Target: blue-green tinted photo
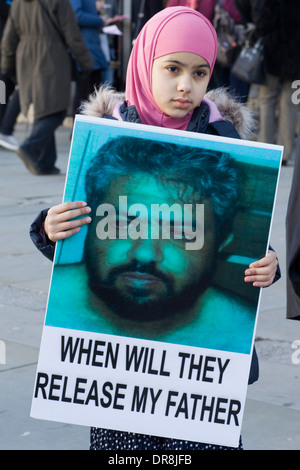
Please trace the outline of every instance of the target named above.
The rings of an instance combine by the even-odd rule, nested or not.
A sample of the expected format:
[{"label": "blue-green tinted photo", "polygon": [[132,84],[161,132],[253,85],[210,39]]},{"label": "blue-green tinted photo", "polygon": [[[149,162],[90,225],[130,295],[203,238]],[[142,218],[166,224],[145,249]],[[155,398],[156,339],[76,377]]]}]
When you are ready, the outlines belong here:
[{"label": "blue-green tinted photo", "polygon": [[[65,201],[85,200],[91,208],[92,222],[77,234],[57,244],[46,318],[46,325],[122,336],[126,336],[248,354],[251,350],[260,290],[244,282],[244,272],[250,263],[265,256],[268,246],[269,234],[281,158],[280,148],[225,139],[211,138],[182,132],[174,133],[157,132],[154,128],[117,123],[99,119],[76,118],[64,197]],[[156,206],[171,208],[167,213],[168,233],[164,237],[164,212],[160,212],[155,225],[152,216]],[[204,209],[201,218],[200,206]]]}]

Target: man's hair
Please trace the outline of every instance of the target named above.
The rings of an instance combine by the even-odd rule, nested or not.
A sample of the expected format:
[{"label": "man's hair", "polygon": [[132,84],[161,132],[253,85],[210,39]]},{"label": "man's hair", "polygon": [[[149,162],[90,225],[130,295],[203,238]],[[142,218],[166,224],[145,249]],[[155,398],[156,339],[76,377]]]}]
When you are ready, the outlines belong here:
[{"label": "man's hair", "polygon": [[138,174],[145,174],[156,178],[163,183],[168,182],[190,185],[199,196],[199,202],[209,200],[214,210],[216,227],[217,243],[221,243],[231,231],[234,218],[238,208],[240,196],[240,173],[236,162],[229,154],[221,152],[164,142],[159,142],[142,138],[130,137],[125,136],[112,139],[106,142],[98,151],[86,173],[85,187],[88,204],[94,211],[100,203],[104,202],[111,181],[117,177],[132,176]]}]

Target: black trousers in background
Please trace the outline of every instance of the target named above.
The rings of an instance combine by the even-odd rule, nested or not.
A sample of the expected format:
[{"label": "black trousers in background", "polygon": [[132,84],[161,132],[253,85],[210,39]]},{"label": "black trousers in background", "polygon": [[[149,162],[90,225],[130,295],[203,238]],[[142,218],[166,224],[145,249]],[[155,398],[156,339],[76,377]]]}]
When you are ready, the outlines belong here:
[{"label": "black trousers in background", "polygon": [[6,88],[6,104],[0,104],[0,133],[7,135],[12,135],[13,133],[17,118],[20,112],[20,108],[19,91],[15,86],[15,82],[9,79],[4,80]]},{"label": "black trousers in background", "polygon": [[34,121],[32,130],[30,134],[21,145],[20,148],[38,171],[43,172],[47,172],[53,170],[57,156],[55,138],[55,131],[62,123],[66,115],[66,110],[38,119],[35,119]]},{"label": "black trousers in background", "polygon": [[93,93],[96,87],[97,89],[101,85],[102,81],[102,70],[100,69],[98,70],[93,70],[88,77],[82,77],[77,79],[75,92],[73,104],[73,115],[80,113],[79,109],[82,102],[88,99],[89,95]]}]

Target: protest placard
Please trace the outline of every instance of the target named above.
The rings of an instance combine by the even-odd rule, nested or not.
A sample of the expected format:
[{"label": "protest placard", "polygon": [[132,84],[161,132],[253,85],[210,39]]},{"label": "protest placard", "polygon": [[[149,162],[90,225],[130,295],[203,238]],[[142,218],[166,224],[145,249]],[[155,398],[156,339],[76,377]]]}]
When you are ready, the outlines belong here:
[{"label": "protest placard", "polygon": [[89,117],[76,116],[63,201],[85,200],[92,209],[92,222],[75,235],[57,243],[32,404],[31,416],[42,419],[237,447],[240,436],[261,291],[244,282],[244,271],[251,262],[264,256],[268,248],[282,149],[276,146]]}]

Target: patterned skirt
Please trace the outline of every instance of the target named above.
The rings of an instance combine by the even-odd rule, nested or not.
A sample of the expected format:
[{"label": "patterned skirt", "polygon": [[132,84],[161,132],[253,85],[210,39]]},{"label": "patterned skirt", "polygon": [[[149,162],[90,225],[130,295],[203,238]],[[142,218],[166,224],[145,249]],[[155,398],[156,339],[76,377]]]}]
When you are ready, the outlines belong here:
[{"label": "patterned skirt", "polygon": [[181,450],[243,450],[241,437],[240,440],[239,446],[235,448],[211,444],[180,440],[132,433],[97,428],[93,427],[91,431],[90,450],[157,450],[155,451],[162,450],[166,451]]}]

